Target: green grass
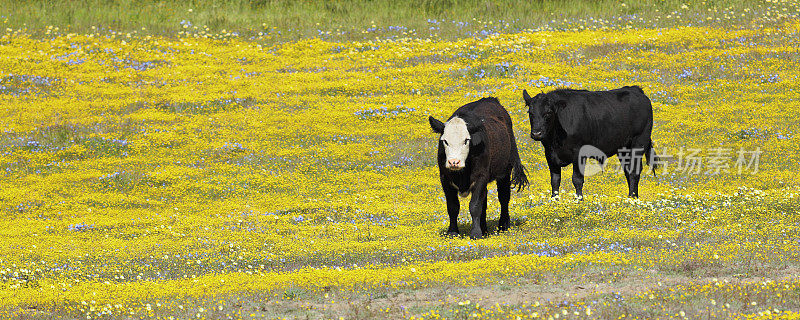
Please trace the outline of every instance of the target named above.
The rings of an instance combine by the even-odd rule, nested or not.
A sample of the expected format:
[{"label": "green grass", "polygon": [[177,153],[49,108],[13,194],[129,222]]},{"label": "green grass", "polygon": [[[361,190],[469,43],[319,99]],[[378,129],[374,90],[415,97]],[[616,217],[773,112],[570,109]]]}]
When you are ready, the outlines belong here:
[{"label": "green grass", "polygon": [[[542,305],[531,310],[548,314],[586,311],[574,306],[595,303],[603,307],[594,312],[597,318],[615,318],[622,314],[644,318],[667,317],[684,312],[695,317],[730,317],[733,313],[754,314],[769,306],[797,311],[800,291],[757,285],[760,280],[796,279],[795,253],[777,251],[781,244],[798,240],[792,229],[777,237],[761,231],[777,224],[775,220],[748,222],[753,235],[734,237],[723,229],[741,224],[745,217],[774,212],[797,212],[800,204],[745,196],[691,200],[675,197],[650,209],[626,202],[602,207],[591,201],[562,204],[558,211],[539,210],[513,219],[516,234],[547,234],[545,238],[586,236],[579,244],[558,247],[561,253],[577,253],[603,244],[603,240],[591,240],[592,232],[613,224],[644,231],[662,227],[682,228],[686,222],[697,221],[708,226],[709,233],[688,233],[665,240],[639,237],[615,243],[641,252],[630,265],[606,267],[574,265],[558,270],[466,286],[439,284],[422,288],[370,288],[355,292],[329,287],[317,292],[296,288],[204,298],[154,298],[143,303],[182,304],[167,311],[156,311],[157,316],[224,318],[229,312],[257,317],[378,319],[399,318],[435,310],[450,318],[463,318],[479,304],[487,307],[507,303],[503,310],[527,310],[534,300]],[[331,39],[371,38],[399,34],[404,31],[364,33],[360,30],[401,25],[418,31],[410,36],[465,37],[468,33],[492,28],[476,21],[509,21],[497,30],[505,32],[531,28],[572,28],[571,21],[592,17],[609,19],[624,14],[636,14],[635,27],[665,27],[706,20],[725,13],[706,14],[711,9],[738,11],[751,7],[748,17],[723,20],[722,24],[758,25],[763,20],[755,19],[763,2],[727,1],[689,1],[686,10],[679,1],[658,1],[651,6],[642,1],[588,1],[502,1],[487,6],[488,1],[418,1],[398,3],[388,1],[266,2],[229,1],[217,5],[209,1],[132,3],[93,0],[20,2],[0,0],[0,27],[27,28],[30,33],[43,33],[50,24],[72,32],[138,31],[145,34],[177,35],[184,19],[215,32],[257,33],[269,28],[280,41],[317,36],[318,30],[346,30]],[[204,154],[200,167],[230,161],[248,166],[239,172],[190,171],[181,180],[147,173],[151,171],[123,161],[116,174],[80,184],[59,197],[67,199],[95,189],[111,190],[106,194],[148,194],[147,202],[133,198],[121,204],[134,208],[172,207],[174,185],[209,180],[207,184],[185,187],[190,195],[213,200],[269,194],[271,185],[248,184],[247,169],[298,171],[316,167],[323,171],[357,171],[386,165],[434,148],[434,140],[390,141],[391,136],[362,135],[354,141],[327,139],[280,141],[280,148],[322,146],[369,141],[396,146],[396,152],[373,155],[367,163],[313,158],[302,165],[276,162],[271,155],[259,155],[257,151],[236,147],[205,147],[194,149]],[[122,262],[99,252],[80,261],[89,266],[112,264],[126,266],[113,272],[97,272],[96,277],[110,280],[120,274],[126,279],[177,279],[209,270],[251,272],[372,263],[399,265],[407,261],[470,261],[486,256],[501,256],[509,251],[528,253],[527,246],[486,248],[460,253],[456,251],[377,251],[359,255],[309,253],[292,257],[290,263],[262,259],[269,247],[249,254],[208,243],[208,247],[182,248],[196,252],[209,251],[214,258],[186,266],[179,258],[157,255]],[[35,131],[0,135],[0,142],[18,149],[54,150],[76,145],[84,151],[63,151],[63,158],[78,165],[128,153],[128,145],[101,137],[106,132],[121,140],[143,128],[182,130],[181,123],[126,122],[111,118],[94,125],[52,125]],[[123,239],[157,237],[167,223],[169,230],[211,239],[215,231],[199,232],[187,221],[153,216],[137,217],[136,225],[93,226],[85,235],[104,233]],[[343,225],[356,220],[387,220],[394,216],[386,212],[362,213],[357,203],[338,206],[307,206],[273,214],[318,217],[308,225]],[[148,106],[138,102],[126,107],[132,111],[149,107],[189,117],[222,117],[267,103],[248,100],[233,105],[211,100],[200,104],[180,102]],[[715,103],[712,94],[741,103],[752,97],[769,98],[756,93],[767,89],[756,87],[739,91],[681,94],[653,92],[652,98],[665,108],[690,108],[676,98]],[[619,51],[633,52],[653,49],[625,44],[604,44],[585,47],[577,46],[558,51],[560,63],[586,64]],[[784,58],[789,69],[796,57],[768,56],[752,51],[739,57],[738,67],[702,70],[704,77],[687,79],[701,87],[718,78],[748,78],[742,67],[765,58]],[[764,245],[763,250],[743,249],[726,263],[697,258],[695,244],[734,243],[742,239]],[[479,87],[475,74],[485,69],[489,78],[520,77],[513,64],[504,69],[487,62],[476,67],[448,71],[468,85]],[[666,69],[612,62],[606,67],[616,70],[634,69],[648,81],[679,84],[680,69]],[[7,75],[2,92],[58,94],[51,82]],[[0,209],[8,214],[33,215],[50,201],[33,199],[18,205],[15,199],[7,200]],[[43,175],[68,170],[41,163],[13,162],[0,169]],[[600,188],[622,185],[622,176],[606,174],[587,183],[587,194],[602,194]],[[50,314],[28,305],[31,318],[75,318],[85,316],[81,306]],[[743,128],[712,128],[726,133],[725,139],[760,141],[748,128],[754,124],[742,119]],[[654,209],[665,213],[679,202],[699,209],[640,220],[636,213]],[[368,226],[355,235],[360,242],[397,240],[380,238],[378,228],[397,228],[396,224],[389,227]],[[33,271],[14,278],[21,287],[37,288],[39,279],[51,276]],[[277,194],[322,198],[329,190],[299,191],[276,185]],[[706,220],[707,208],[738,207],[741,214]],[[376,105],[364,105],[362,120],[396,121],[375,109]],[[541,152],[539,145],[523,138],[527,124],[515,125],[521,149]],[[688,129],[677,129],[679,120],[664,119],[661,134],[686,134]],[[213,229],[253,227],[252,221],[211,222]],[[702,183],[660,176],[649,183],[696,186]],[[360,90],[337,87],[323,94],[360,98]],[[304,105],[270,101],[281,112],[303,112]],[[769,160],[779,171],[794,167],[793,156]],[[317,235],[320,241],[337,241],[339,230],[325,227]],[[408,60],[410,66],[449,59],[435,54]],[[441,94],[463,94],[464,88],[431,84],[427,90],[441,90]],[[698,50],[680,44],[655,50],[670,54]],[[461,30],[457,23],[431,24],[427,19],[446,19],[472,23]],[[719,282],[737,284],[704,291],[691,287]],[[153,166],[175,168],[168,157],[154,159]],[[524,201],[520,208],[554,204],[537,199]],[[153,152],[175,156],[176,148],[156,146]],[[408,165],[431,167],[432,158],[416,159]],[[605,217],[591,214],[602,210],[632,213]],[[673,11],[683,11],[684,20],[661,19]],[[677,255],[682,258],[657,262],[644,258]],[[100,209],[110,204],[90,199],[85,205]],[[745,38],[740,40],[764,45],[773,39]],[[768,128],[779,128],[787,119],[760,124]],[[273,231],[288,238],[294,236],[291,229]],[[565,179],[561,188],[571,193],[571,184]],[[609,28],[624,28],[628,23],[608,24]],[[176,138],[166,143],[172,146],[186,142]],[[498,214],[496,205],[489,205],[492,218]],[[702,138],[717,134],[688,132]],[[73,274],[62,273],[81,280],[80,269]],[[672,289],[689,295],[673,295]],[[148,199],[163,199],[157,205]],[[164,241],[174,241],[165,232]],[[243,124],[235,131],[246,132]],[[463,235],[468,225],[461,223]],[[493,219],[489,229],[497,228]],[[65,265],[71,260],[55,261]],[[569,301],[569,309],[560,304]],[[137,185],[148,189],[134,190]]]},{"label": "green grass", "polygon": [[[320,30],[332,33],[324,36],[339,36],[347,39],[358,38],[372,38],[376,34],[362,31],[375,27],[380,31],[392,26],[406,27],[397,32],[420,37],[438,36],[450,37],[485,29],[486,22],[492,21],[491,29],[501,32],[510,32],[526,29],[552,28],[571,29],[590,19],[603,19],[610,23],[597,23],[596,27],[667,27],[686,24],[747,24],[757,19],[769,3],[740,0],[679,1],[675,0],[590,0],[556,1],[421,0],[403,1],[378,0],[370,1],[345,0],[303,1],[282,0],[174,1],[40,0],[26,1],[0,0],[0,15],[6,27],[25,28],[34,33],[41,32],[49,26],[58,27],[61,32],[111,31],[124,33],[135,32],[173,36],[181,31],[219,33],[235,32],[241,35],[254,35],[260,32],[270,32],[280,39],[294,39],[320,35]],[[428,19],[435,19],[446,23],[432,23]]]}]

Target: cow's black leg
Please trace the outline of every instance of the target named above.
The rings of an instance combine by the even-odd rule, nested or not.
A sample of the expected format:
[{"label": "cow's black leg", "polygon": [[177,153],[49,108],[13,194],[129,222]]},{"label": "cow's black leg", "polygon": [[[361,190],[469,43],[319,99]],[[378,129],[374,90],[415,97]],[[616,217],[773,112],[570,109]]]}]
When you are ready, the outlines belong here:
[{"label": "cow's black leg", "polygon": [[577,197],[582,200],[582,189],[584,181],[584,175],[580,172],[579,165],[577,162],[573,165],[573,167],[572,182],[575,188],[576,194]]},{"label": "cow's black leg", "polygon": [[483,215],[486,201],[487,193],[486,183],[476,182],[472,194],[470,202],[470,213],[472,220],[472,226],[470,236],[473,239],[481,239],[483,235],[481,224],[481,216]]},{"label": "cow's black leg", "polygon": [[631,175],[629,170],[625,168],[623,168],[623,172],[625,176],[627,185],[629,189],[629,193],[628,195],[630,198],[631,194]]},{"label": "cow's black leg", "polygon": [[561,167],[548,148],[545,148],[545,155],[550,173],[552,194],[550,195],[553,197],[557,196],[559,192],[561,177]]},{"label": "cow's black leg", "polygon": [[506,231],[510,226],[510,222],[509,209],[508,207],[510,199],[510,176],[497,180],[498,199],[500,203],[501,207],[501,211],[500,216],[498,222],[498,231]]},{"label": "cow's black leg", "polygon": [[629,162],[629,167],[622,169],[625,175],[629,190],[628,196],[634,198],[638,198],[638,184],[640,177],[642,162],[642,158],[635,155],[633,155]]},{"label": "cow's black leg", "polygon": [[631,176],[632,192],[630,189],[629,192],[629,196],[633,198],[638,198],[638,185],[640,177],[640,173],[632,173]]},{"label": "cow's black leg", "polygon": [[447,204],[447,209],[450,221],[449,227],[447,233],[451,236],[455,236],[459,235],[459,230],[457,220],[460,208],[460,205],[458,197],[457,190],[451,186],[443,184],[443,188]]},{"label": "cow's black leg", "polygon": [[558,195],[560,186],[561,178],[561,173],[560,175],[561,170],[560,166],[556,165],[552,165],[548,168],[550,169],[551,185],[552,192],[551,196],[554,197]]},{"label": "cow's black leg", "polygon": [[640,179],[640,175],[642,167],[642,161],[641,157],[635,157],[633,161],[633,166],[632,170],[630,174],[629,185],[629,197],[638,198],[638,184]]},{"label": "cow's black leg", "polygon": [[486,215],[487,208],[488,196],[488,192],[484,193],[483,202],[483,206],[480,223],[481,227],[481,230],[483,234],[487,234],[488,232],[487,219],[487,213]]},{"label": "cow's black leg", "polygon": [[646,151],[648,151],[651,143],[648,128],[647,135],[635,138],[634,145],[631,149],[633,157],[631,162],[632,168],[631,177],[629,183],[629,197],[638,198],[638,187],[642,170],[643,170],[643,163],[642,161]]}]

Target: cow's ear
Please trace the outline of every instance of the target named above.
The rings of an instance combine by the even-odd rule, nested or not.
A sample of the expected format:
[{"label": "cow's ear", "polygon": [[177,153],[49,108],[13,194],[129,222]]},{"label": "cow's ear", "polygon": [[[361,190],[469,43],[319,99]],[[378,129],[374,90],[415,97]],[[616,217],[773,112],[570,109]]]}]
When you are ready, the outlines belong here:
[{"label": "cow's ear", "polygon": [[467,123],[467,129],[468,131],[471,135],[484,130],[484,127],[483,120],[478,118],[468,118],[470,119],[466,121]]},{"label": "cow's ear", "polygon": [[527,90],[523,90],[523,98],[525,102],[529,101],[531,98],[532,97],[528,94]]},{"label": "cow's ear", "polygon": [[435,133],[442,134],[445,126],[445,124],[431,116],[430,115],[428,119],[432,129]]},{"label": "cow's ear", "polygon": [[478,132],[476,133],[471,135],[470,138],[470,144],[472,147],[481,145],[483,142],[483,136],[482,132]]},{"label": "cow's ear", "polygon": [[485,143],[486,135],[484,131],[479,131],[470,135],[470,154],[474,155],[482,153],[485,147]]},{"label": "cow's ear", "polygon": [[556,100],[554,104],[554,111],[557,112],[566,107],[566,101],[564,100]]},{"label": "cow's ear", "polygon": [[564,100],[560,100],[548,99],[546,102],[546,106],[548,107],[549,111],[556,113],[561,109],[566,106],[566,101]]}]

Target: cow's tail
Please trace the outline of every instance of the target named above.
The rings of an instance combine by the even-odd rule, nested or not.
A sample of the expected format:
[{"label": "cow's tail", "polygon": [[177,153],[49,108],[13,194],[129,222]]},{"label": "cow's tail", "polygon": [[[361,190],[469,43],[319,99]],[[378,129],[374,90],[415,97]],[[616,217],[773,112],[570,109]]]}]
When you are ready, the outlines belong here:
[{"label": "cow's tail", "polygon": [[654,145],[652,140],[650,140],[650,141],[644,150],[644,154],[646,161],[647,165],[651,167],[653,175],[656,176],[656,170],[660,161],[660,160],[658,156],[654,150]]},{"label": "cow's tail", "polygon": [[518,150],[515,141],[512,141],[512,160],[513,164],[512,173],[511,184],[512,188],[517,188],[517,192],[522,191],[529,183],[526,174],[526,168],[522,165]]}]

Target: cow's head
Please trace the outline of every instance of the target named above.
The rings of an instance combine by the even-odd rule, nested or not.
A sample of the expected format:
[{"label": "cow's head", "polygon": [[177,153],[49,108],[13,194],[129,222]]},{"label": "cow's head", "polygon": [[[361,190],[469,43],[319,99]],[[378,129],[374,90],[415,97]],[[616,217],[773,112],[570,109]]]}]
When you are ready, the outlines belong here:
[{"label": "cow's head", "polygon": [[544,94],[538,94],[534,97],[529,96],[526,90],[523,91],[523,96],[526,106],[528,106],[528,112],[530,120],[531,130],[531,138],[537,141],[541,141],[542,139],[546,138],[557,120],[557,116],[556,112],[560,106],[564,104],[564,101],[558,101]]},{"label": "cow's head", "polygon": [[441,134],[440,141],[440,148],[444,149],[445,157],[445,167],[450,170],[457,171],[461,170],[466,166],[467,158],[470,152],[478,152],[482,150],[483,142],[483,123],[478,119],[471,119],[467,120],[458,116],[454,116],[444,123],[432,117],[429,117],[430,125],[434,132]]}]

